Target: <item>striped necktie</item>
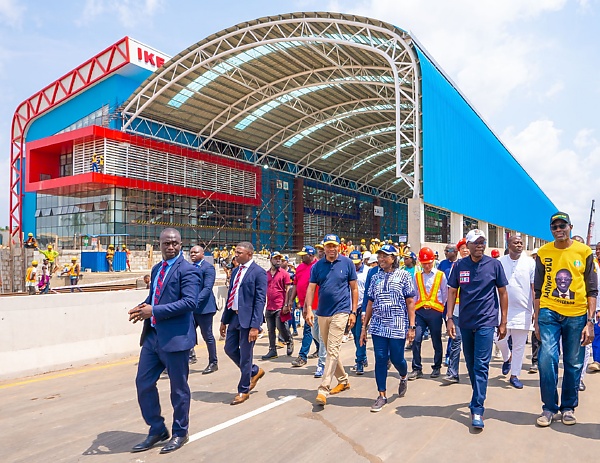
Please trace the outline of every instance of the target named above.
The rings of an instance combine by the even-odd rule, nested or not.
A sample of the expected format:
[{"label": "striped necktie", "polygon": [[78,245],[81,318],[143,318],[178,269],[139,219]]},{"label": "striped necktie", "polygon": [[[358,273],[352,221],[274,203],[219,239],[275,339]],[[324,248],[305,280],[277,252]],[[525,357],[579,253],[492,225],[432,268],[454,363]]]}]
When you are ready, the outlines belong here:
[{"label": "striped necktie", "polygon": [[[166,273],[166,269],[168,266],[168,262],[163,261],[161,269],[158,278],[154,296],[153,305],[158,305],[158,304],[162,290],[164,279]],[[153,315],[151,318],[151,325],[154,326],[156,325],[156,320]]]},{"label": "striped necktie", "polygon": [[245,268],[243,265],[239,267],[230,295],[227,301],[226,309],[232,309],[233,307],[234,299],[237,292],[238,287],[241,277],[242,272]]}]

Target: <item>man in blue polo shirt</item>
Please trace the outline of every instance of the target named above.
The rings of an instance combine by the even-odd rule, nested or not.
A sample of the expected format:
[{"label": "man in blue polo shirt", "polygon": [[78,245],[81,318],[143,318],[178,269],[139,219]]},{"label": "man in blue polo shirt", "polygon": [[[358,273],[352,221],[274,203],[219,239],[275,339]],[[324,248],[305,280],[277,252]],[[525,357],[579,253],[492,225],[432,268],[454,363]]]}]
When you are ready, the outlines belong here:
[{"label": "man in blue polo shirt", "polygon": [[[320,332],[327,351],[325,367],[322,382],[319,387],[316,402],[321,405],[326,405],[328,394],[336,394],[350,388],[348,376],[339,357],[344,333],[347,325],[351,329],[356,321],[358,301],[358,290],[356,268],[352,261],[339,253],[340,245],[340,240],[338,236],[333,234],[327,234],[323,241],[325,256],[316,263],[311,270],[310,280],[305,301],[306,321],[309,325],[313,325],[312,305],[316,286],[319,285],[319,296],[317,313]],[[338,385],[334,389],[330,388],[331,383],[334,373],[338,381]]]},{"label": "man in blue polo shirt", "polygon": [[[502,265],[498,260],[484,255],[487,241],[485,235],[480,229],[470,230],[466,237],[467,246],[471,255],[462,259],[453,267],[448,284],[447,321],[448,333],[453,339],[456,335],[456,329],[452,318],[458,289],[460,288],[460,310],[459,325],[462,338],[464,355],[473,391],[470,407],[472,418],[472,426],[477,429],[483,429],[484,402],[486,397],[489,367],[493,345],[494,331],[498,328],[498,338],[503,339],[506,334],[508,299],[506,288],[508,284]],[[500,323],[498,323],[499,313],[498,305],[500,305]]]}]

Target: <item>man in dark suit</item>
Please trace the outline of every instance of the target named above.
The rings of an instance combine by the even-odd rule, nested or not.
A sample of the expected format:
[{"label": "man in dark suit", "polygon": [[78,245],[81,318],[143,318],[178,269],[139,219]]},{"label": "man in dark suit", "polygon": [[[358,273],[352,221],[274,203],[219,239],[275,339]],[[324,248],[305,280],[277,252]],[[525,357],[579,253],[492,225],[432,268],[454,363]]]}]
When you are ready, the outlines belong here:
[{"label": "man in dark suit", "polygon": [[181,253],[181,237],[179,232],[172,228],[165,228],[160,235],[160,245],[163,261],[152,268],[149,294],[145,301],[129,311],[129,320],[134,322],[144,321],[140,343],[141,349],[136,380],[138,400],[144,421],[150,426],[149,434],[145,440],[132,448],[132,453],[148,450],[158,443],[170,438],[161,413],[158,391],[156,384],[162,372],[166,369],[170,382],[173,411],[172,439],[162,448],[160,453],[169,453],[178,449],[188,441],[188,429],[190,402],[191,396],[188,381],[189,368],[188,359],[190,350],[196,343],[196,335],[192,313],[197,303],[200,278],[198,270],[184,259]]},{"label": "man in dark suit", "polygon": [[555,278],[556,286],[552,293],[553,297],[565,299],[569,300],[573,300],[575,296],[574,292],[570,290],[570,286],[572,282],[573,278],[571,272],[567,269],[561,269],[557,271]]},{"label": "man in dark suit", "polygon": [[238,393],[232,401],[231,405],[241,404],[249,398],[249,393],[256,385],[259,379],[263,377],[265,373],[263,369],[252,363],[253,355],[253,348],[263,321],[263,313],[266,301],[267,281],[266,271],[253,261],[254,246],[248,242],[240,242],[235,249],[238,267],[233,270],[230,280],[226,306],[221,320],[220,333],[222,337],[226,335],[225,346],[225,352],[241,370],[241,376],[238,386]]},{"label": "man in dark suit", "polygon": [[[202,372],[202,374],[209,374],[218,370],[218,365],[216,343],[213,333],[213,319],[217,310],[216,301],[213,293],[213,289],[216,274],[214,266],[204,260],[204,248],[201,246],[195,246],[190,249],[190,258],[193,265],[197,267],[200,273],[200,282],[197,307],[194,310],[194,319],[196,326],[200,327],[201,334],[206,344],[209,358],[209,364]],[[197,359],[193,348],[190,354],[190,363],[195,363]]]}]

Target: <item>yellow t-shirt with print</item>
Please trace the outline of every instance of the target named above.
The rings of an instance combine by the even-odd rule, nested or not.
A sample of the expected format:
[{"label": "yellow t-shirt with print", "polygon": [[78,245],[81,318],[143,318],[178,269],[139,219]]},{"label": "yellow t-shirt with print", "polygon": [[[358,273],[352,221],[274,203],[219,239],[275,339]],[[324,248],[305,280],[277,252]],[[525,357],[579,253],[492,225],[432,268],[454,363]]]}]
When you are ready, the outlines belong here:
[{"label": "yellow t-shirt with print", "polygon": [[[540,308],[548,308],[564,316],[580,316],[587,313],[587,295],[585,278],[586,262],[592,255],[591,248],[574,240],[572,244],[568,249],[556,249],[553,242],[548,243],[540,248],[538,252],[538,258],[544,269],[540,300]],[[595,275],[595,268],[592,269]]]}]

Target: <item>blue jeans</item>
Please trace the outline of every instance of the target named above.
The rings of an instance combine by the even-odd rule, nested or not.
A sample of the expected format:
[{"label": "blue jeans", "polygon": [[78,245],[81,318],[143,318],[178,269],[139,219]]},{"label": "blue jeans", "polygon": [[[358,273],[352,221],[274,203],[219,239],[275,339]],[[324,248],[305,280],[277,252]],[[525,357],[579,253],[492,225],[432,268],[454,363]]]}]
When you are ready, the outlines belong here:
[{"label": "blue jeans", "polygon": [[469,407],[472,414],[484,415],[484,403],[486,396],[488,382],[489,364],[491,359],[495,327],[483,327],[476,329],[463,329],[461,333],[465,360],[466,365],[468,370],[473,392],[471,401]]},{"label": "blue jeans", "polygon": [[[583,365],[585,350],[580,344],[581,333],[586,323],[587,315],[569,317],[563,316],[554,311],[547,308],[540,308],[538,320],[541,340],[539,351],[539,368],[542,409],[554,413],[566,410],[574,410],[578,404],[578,391]],[[562,342],[563,368],[564,366],[561,396],[561,406],[558,405],[558,393],[557,389],[558,381],[559,343],[562,336]]]},{"label": "blue jeans", "polygon": [[386,383],[388,371],[387,366],[388,358],[392,363],[402,377],[406,376],[407,372],[407,365],[404,354],[405,339],[397,339],[382,337],[383,336],[372,335],[375,358],[375,373],[377,388],[379,392],[386,391]]},{"label": "blue jeans", "polygon": [[594,323],[594,332],[595,336],[593,341],[592,344],[593,356],[593,360],[596,362],[600,362],[600,327],[597,322],[595,325]]},{"label": "blue jeans", "polygon": [[456,337],[454,339],[450,338],[449,343],[450,348],[449,351],[449,364],[447,374],[455,377],[459,377],[459,366],[462,340],[461,331],[459,327],[459,317],[453,315],[452,319],[454,323],[456,333]]},{"label": "blue jeans", "polygon": [[422,339],[427,327],[430,329],[432,343],[434,350],[434,360],[433,369],[441,369],[442,361],[443,348],[441,336],[442,320],[442,313],[434,309],[428,309],[422,308],[416,311],[416,332],[412,347],[413,358],[412,363],[412,369],[422,371],[421,353]]},{"label": "blue jeans", "polygon": [[360,338],[362,327],[362,319],[361,314],[357,314],[356,318],[356,322],[352,330],[353,337],[356,350],[356,354],[355,362],[356,364],[363,363],[367,360],[366,351],[366,344],[360,347]]},{"label": "blue jeans", "polygon": [[319,349],[319,343],[317,339],[313,338],[312,329],[306,322],[303,327],[303,335],[301,347],[298,356],[303,359],[307,360],[311,345],[314,339],[314,341],[318,352]]}]

